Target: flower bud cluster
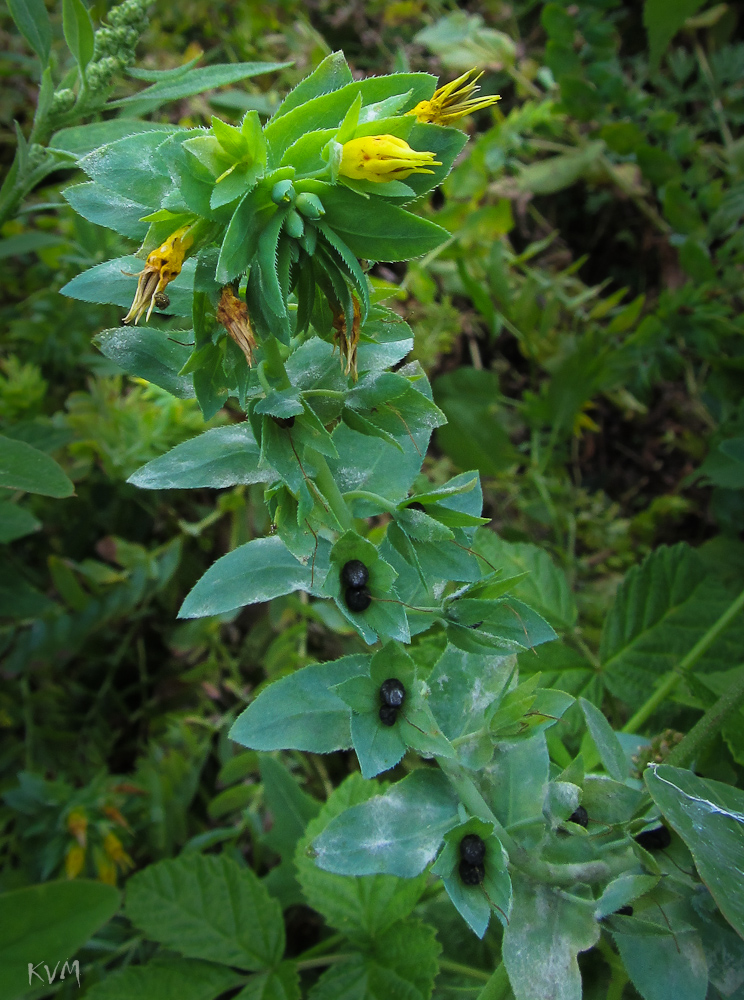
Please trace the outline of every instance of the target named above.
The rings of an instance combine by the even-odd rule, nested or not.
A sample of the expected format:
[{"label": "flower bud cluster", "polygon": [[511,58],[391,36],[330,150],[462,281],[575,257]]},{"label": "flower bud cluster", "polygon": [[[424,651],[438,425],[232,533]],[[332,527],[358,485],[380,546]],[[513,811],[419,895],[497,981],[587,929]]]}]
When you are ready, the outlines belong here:
[{"label": "flower bud cluster", "polygon": [[101,90],[109,85],[114,76],[133,63],[135,58],[135,48],[140,36],[147,26],[147,10],[150,0],[127,0],[113,8],[108,15],[109,26],[100,27],[95,34],[94,58],[86,69],[86,78],[89,89],[93,92]]}]

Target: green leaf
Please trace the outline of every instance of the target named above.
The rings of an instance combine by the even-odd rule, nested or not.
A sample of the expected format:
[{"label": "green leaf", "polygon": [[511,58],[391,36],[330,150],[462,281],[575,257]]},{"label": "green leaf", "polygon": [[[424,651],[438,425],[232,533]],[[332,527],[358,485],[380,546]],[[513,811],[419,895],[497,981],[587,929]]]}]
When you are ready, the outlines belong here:
[{"label": "green leaf", "polygon": [[336,51],[325,57],[312,73],[298,84],[287,96],[282,102],[272,118],[273,122],[290,111],[321,95],[333,92],[353,82],[353,78],[342,51]]},{"label": "green leaf", "polygon": [[315,753],[326,753],[351,747],[349,707],[332,691],[333,686],[352,676],[358,676],[366,672],[369,658],[363,655],[352,655],[325,664],[313,664],[284,677],[263,689],[256,699],[236,720],[230,732],[230,738],[245,746],[260,750],[297,749]]},{"label": "green leaf", "polygon": [[287,961],[281,963],[277,968],[269,972],[258,974],[250,977],[244,989],[234,996],[233,1000],[299,1000],[301,994],[298,971],[294,962]]},{"label": "green leaf", "polygon": [[353,713],[351,720],[351,733],[352,741],[360,766],[363,777],[369,779],[395,766],[402,758],[406,750],[406,745],[400,733],[398,724],[391,726],[384,726],[376,713],[367,713],[361,714]]},{"label": "green leaf", "polygon": [[600,709],[584,698],[580,698],[579,701],[589,732],[598,752],[603,765],[612,778],[620,782],[624,781],[628,776],[629,766],[623,749],[614,731]]},{"label": "green leaf", "polygon": [[258,247],[259,238],[263,228],[277,210],[262,186],[247,193],[237,206],[225,233],[218,260],[216,276],[219,283],[225,283],[247,269]]},{"label": "green leaf", "polygon": [[[522,168],[517,179],[518,186],[523,191],[539,195],[552,194],[572,186],[594,168],[604,149],[604,142],[591,142],[579,151],[553,156],[530,164]],[[583,88],[580,99],[591,100],[595,94],[582,79]],[[567,96],[566,91],[571,82],[571,78],[564,77],[561,82],[562,95],[565,101]]]},{"label": "green leaf", "polygon": [[270,897],[251,869],[239,865],[226,855],[186,854],[175,860],[162,861],[148,867],[130,878],[127,884],[126,915],[146,936],[190,958],[202,958],[251,971],[259,971],[276,965],[283,955],[285,943],[284,927],[279,904]]},{"label": "green leaf", "polygon": [[320,811],[321,803],[303,791],[287,769],[277,760],[268,756],[262,756],[260,769],[264,792],[264,800],[272,816],[273,822],[270,832],[264,836],[265,842],[285,860],[289,859],[294,852],[298,841],[303,835],[308,824]]},{"label": "green leaf", "polygon": [[740,936],[744,937],[744,900],[738,879],[732,873],[744,871],[744,792],[715,780],[699,778],[691,772],[666,765],[648,767],[644,773],[646,786],[661,812],[683,839],[690,850],[701,878],[711,893],[723,914]]},{"label": "green leaf", "polygon": [[8,0],[8,8],[12,18],[21,33],[41,61],[43,71],[49,61],[52,38],[52,31],[51,24],[44,0]]},{"label": "green leaf", "polygon": [[512,744],[504,744],[496,748],[493,759],[483,773],[485,786],[489,791],[488,799],[498,819],[507,827],[514,824],[542,818],[542,807],[549,775],[549,758],[544,734],[540,734],[529,741]]},{"label": "green leaf", "polygon": [[666,0],[646,0],[643,12],[643,22],[648,35],[651,68],[657,69],[662,57],[672,39],[687,19],[693,15],[702,5],[705,0],[680,0],[676,3],[670,3]]},{"label": "green leaf", "polygon": [[267,537],[252,540],[217,560],[200,579],[187,595],[179,612],[180,618],[191,618],[224,613],[246,605],[270,600],[296,590],[316,593],[327,571],[328,543],[321,539],[314,564],[304,565],[295,558],[279,537]]},{"label": "green leaf", "polygon": [[450,234],[439,226],[392,204],[376,199],[373,203],[368,199],[343,187],[326,185],[319,195],[326,211],[325,221],[330,229],[334,230],[357,257],[380,261],[400,261],[422,256],[438,247],[449,238]]},{"label": "green leaf", "polygon": [[149,227],[148,223],[140,221],[152,210],[151,206],[141,204],[128,198],[121,193],[110,191],[95,182],[91,181],[67,188],[62,194],[76,212],[89,221],[141,242],[146,235]]},{"label": "green leaf", "polygon": [[510,592],[516,597],[532,607],[556,629],[566,630],[575,625],[578,614],[576,604],[563,571],[557,567],[546,550],[530,543],[511,543],[498,536],[494,531],[484,529],[476,532],[473,548],[487,559],[489,563],[507,577],[526,572],[527,576],[516,583]]},{"label": "green leaf", "polygon": [[8,543],[25,536],[39,529],[41,524],[29,511],[10,501],[0,501],[0,543]]},{"label": "green leaf", "polygon": [[645,1000],[704,1000],[708,990],[708,968],[706,958],[699,935],[689,927],[676,929],[662,936],[646,934],[624,934],[613,928],[612,932],[624,966],[634,986]]},{"label": "green leaf", "polygon": [[[603,666],[602,676],[610,691],[633,707],[640,705],[648,696],[650,683],[676,665],[726,609],[735,595],[720,580],[708,575],[700,556],[685,543],[673,547],[659,546],[642,563],[629,571],[618,590],[613,604],[604,621],[599,653]],[[721,669],[731,656],[737,656],[741,640],[741,626],[733,623],[709,651],[697,667]]]},{"label": "green leaf", "polygon": [[119,909],[121,894],[114,888],[101,883],[81,880],[50,882],[0,894],[0,994],[4,1000],[15,1000],[29,992],[29,964],[38,968],[38,974],[45,980],[44,968],[38,964],[44,961],[53,972],[57,963],[73,962],[76,953]]},{"label": "green leaf", "polygon": [[295,858],[299,879],[305,898],[310,905],[324,916],[327,922],[353,940],[363,941],[378,937],[394,924],[408,915],[419,900],[427,882],[425,876],[403,881],[390,874],[370,874],[359,877],[351,877],[322,870],[312,861],[308,847],[328,826],[334,818],[348,815],[347,811],[368,802],[379,790],[379,785],[364,781],[357,775],[352,775],[337,788],[325,804],[318,816],[309,823],[304,838],[298,845]]},{"label": "green leaf", "polygon": [[138,103],[143,105],[143,110],[151,111],[168,101],[178,100],[262,74],[276,72],[291,66],[292,62],[247,62],[245,63],[219,64],[191,69],[174,79],[160,81],[138,93],[109,103],[108,107],[113,108]]},{"label": "green leaf", "polygon": [[437,441],[460,469],[477,469],[484,475],[498,475],[519,461],[519,457],[510,441],[503,416],[500,412],[498,401],[500,396],[498,378],[495,372],[464,367],[436,379],[433,386],[436,401],[446,415],[447,425],[437,431]]},{"label": "green leaf", "polygon": [[226,488],[234,485],[273,481],[277,476],[271,468],[259,467],[259,450],[248,421],[238,424],[211,429],[180,445],[137,470],[128,480],[131,484],[148,489]]},{"label": "green leaf", "polygon": [[[104,304],[110,303],[128,309],[134,298],[137,287],[136,275],[143,271],[144,261],[135,256],[130,255],[100,264],[76,276],[60,290],[63,295],[83,301]],[[185,262],[180,275],[166,287],[169,298],[168,314],[190,318],[192,313],[193,283],[196,266],[196,258],[189,258]],[[176,331],[175,336],[180,340],[184,331]],[[160,336],[165,339],[169,336],[163,331],[158,331]]]},{"label": "green leaf", "polygon": [[86,995],[93,1000],[130,1000],[135,997],[139,1000],[212,1000],[226,991],[240,984],[243,977],[226,967],[202,961],[164,956],[157,956],[148,963],[138,966],[131,966],[106,976],[103,981],[93,985]]},{"label": "green leaf", "polygon": [[331,822],[311,846],[318,866],[334,873],[354,875],[385,873],[410,878],[419,874],[434,857],[444,834],[458,822],[457,799],[447,780],[441,772],[425,769],[415,771],[394,786],[387,792],[348,810]]},{"label": "green leaf", "polygon": [[595,913],[597,919],[602,919],[611,915],[623,906],[633,902],[638,898],[651,890],[659,882],[659,877],[654,875],[628,874],[623,874],[608,884],[597,902]]},{"label": "green leaf", "polygon": [[74,154],[80,157],[100,148],[136,134],[147,132],[161,132],[160,141],[177,131],[179,127],[166,123],[150,122],[132,118],[121,117],[62,129],[52,135],[49,143],[50,147]]},{"label": "green leaf", "polygon": [[0,487],[60,498],[70,496],[74,493],[74,485],[55,460],[46,454],[23,441],[0,436]]},{"label": "green leaf", "polygon": [[63,0],[63,29],[65,40],[82,74],[92,57],[94,49],[94,37],[93,26],[87,9],[81,0]]},{"label": "green leaf", "polygon": [[534,1000],[538,997],[549,997],[553,1000],[581,1000],[582,988],[577,954],[592,947],[599,938],[599,927],[593,913],[594,901],[573,896],[541,884],[533,884],[515,872],[513,906],[509,923],[504,931],[502,952],[515,1000]]},{"label": "green leaf", "polygon": [[104,355],[114,361],[128,374],[142,378],[159,386],[178,398],[193,398],[195,394],[192,375],[179,375],[191,353],[191,348],[185,345],[194,336],[191,331],[178,332],[171,338],[164,331],[146,327],[124,326],[103,331],[94,338],[94,342]]}]

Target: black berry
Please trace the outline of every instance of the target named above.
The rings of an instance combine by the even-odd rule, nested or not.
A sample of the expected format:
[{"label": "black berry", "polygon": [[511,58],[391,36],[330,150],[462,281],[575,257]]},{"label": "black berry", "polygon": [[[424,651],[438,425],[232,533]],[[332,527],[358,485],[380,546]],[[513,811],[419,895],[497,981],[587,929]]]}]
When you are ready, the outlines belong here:
[{"label": "black berry", "polygon": [[382,723],[387,726],[392,726],[395,724],[397,717],[397,708],[383,703],[379,710],[379,717]]},{"label": "black berry", "polygon": [[291,416],[287,418],[276,417],[272,417],[276,424],[282,428],[286,429],[293,428],[295,421],[295,416]]},{"label": "black berry", "polygon": [[569,821],[574,823],[584,828],[588,827],[588,814],[586,810],[583,806],[578,806],[576,810],[569,816]]},{"label": "black berry", "polygon": [[660,825],[659,827],[639,833],[634,839],[640,846],[649,851],[656,851],[666,849],[671,843],[671,836],[670,832],[666,826]]},{"label": "black berry", "polygon": [[380,698],[383,704],[397,709],[401,706],[405,697],[405,689],[402,683],[397,679],[391,678],[384,681],[380,689]]},{"label": "black berry", "polygon": [[341,580],[344,585],[348,587],[359,589],[365,586],[369,579],[369,573],[367,568],[364,563],[357,559],[353,559],[345,563],[341,570]]},{"label": "black berry", "polygon": [[414,502],[408,505],[408,510],[416,510],[421,512],[425,512],[425,508],[423,504],[419,502]]},{"label": "black berry", "polygon": [[475,886],[479,885],[483,882],[485,875],[484,865],[480,864],[471,864],[464,860],[461,860],[459,867],[460,880],[466,885],[471,886]]},{"label": "black berry", "polygon": [[486,847],[484,842],[481,837],[476,834],[467,834],[460,842],[459,848],[461,860],[466,863],[472,866],[482,865],[484,861],[486,852]]},{"label": "black berry", "polygon": [[354,612],[361,612],[366,610],[370,605],[371,601],[371,597],[368,591],[364,588],[347,587],[345,594],[345,601],[348,608]]},{"label": "black berry", "polygon": [[634,911],[632,905],[624,905],[615,911],[617,915],[632,916]]}]

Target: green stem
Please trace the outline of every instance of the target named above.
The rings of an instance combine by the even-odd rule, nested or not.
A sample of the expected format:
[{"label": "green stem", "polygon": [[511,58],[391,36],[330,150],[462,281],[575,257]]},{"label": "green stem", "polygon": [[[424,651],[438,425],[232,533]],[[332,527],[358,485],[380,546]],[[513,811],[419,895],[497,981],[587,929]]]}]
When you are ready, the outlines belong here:
[{"label": "green stem", "polygon": [[350,510],[343,497],[329,468],[325,457],[313,451],[313,462],[316,468],[315,482],[327,500],[333,513],[344,531],[353,529],[353,519]]},{"label": "green stem", "polygon": [[635,733],[653,714],[675,689],[680,681],[684,679],[721,633],[744,607],[744,590],[743,590],[713,625],[709,628],[677,666],[664,678],[659,686],[622,729],[623,733]]},{"label": "green stem", "polygon": [[487,971],[479,969],[453,961],[447,959],[439,958],[439,965],[440,971],[446,971],[460,974],[484,982],[488,982],[492,976]]},{"label": "green stem", "polygon": [[279,343],[275,337],[269,336],[261,345],[265,358],[266,367],[269,372],[280,381],[280,388],[285,389],[291,387],[291,383],[285,369],[284,362],[280,352]]},{"label": "green stem", "polygon": [[352,959],[355,955],[351,953],[337,953],[298,961],[294,964],[299,971],[321,968]]},{"label": "green stem", "polygon": [[716,735],[730,716],[734,714],[744,701],[744,670],[741,676],[706,712],[679,744],[671,751],[664,763],[679,767],[688,766],[692,760],[698,757],[700,753]]}]

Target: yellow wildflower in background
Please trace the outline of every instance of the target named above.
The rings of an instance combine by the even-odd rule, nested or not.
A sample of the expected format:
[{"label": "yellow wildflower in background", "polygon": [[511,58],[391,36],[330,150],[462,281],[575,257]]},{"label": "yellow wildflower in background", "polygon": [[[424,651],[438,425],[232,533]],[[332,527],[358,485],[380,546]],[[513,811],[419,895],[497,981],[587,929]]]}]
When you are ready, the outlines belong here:
[{"label": "yellow wildflower in background", "polygon": [[[500,100],[500,94],[473,98],[472,95],[480,89],[476,84],[483,74],[474,69],[468,71],[453,81],[437,89],[431,99],[420,102],[406,114],[415,115],[419,122],[450,126],[466,115],[490,106]],[[473,74],[477,74],[472,80]]]},{"label": "yellow wildflower in background", "polygon": [[75,879],[79,875],[83,868],[85,861],[86,853],[85,848],[74,842],[68,849],[65,858],[65,872],[68,879]]},{"label": "yellow wildflower in background", "polygon": [[105,836],[103,840],[104,851],[114,864],[124,872],[134,867],[134,863],[129,855],[124,849],[120,840],[113,832],[109,832]]},{"label": "yellow wildflower in background", "polygon": [[144,270],[137,275],[139,279],[135,297],[129,312],[122,320],[123,324],[137,323],[146,311],[146,321],[150,318],[157,297],[162,294],[166,286],[180,274],[187,251],[193,244],[193,236],[190,232],[191,226],[184,226],[177,230],[159,247],[148,255]]},{"label": "yellow wildflower in background", "polygon": [[343,153],[339,171],[339,175],[358,180],[368,180],[379,183],[395,180],[403,180],[415,173],[430,174],[434,171],[428,168],[441,165],[432,152],[414,150],[403,140],[388,134],[361,137],[351,140],[343,145]]},{"label": "yellow wildflower in background", "polygon": [[67,818],[66,826],[69,832],[83,849],[87,846],[87,835],[88,819],[84,810],[80,808],[76,808],[71,811]]}]

